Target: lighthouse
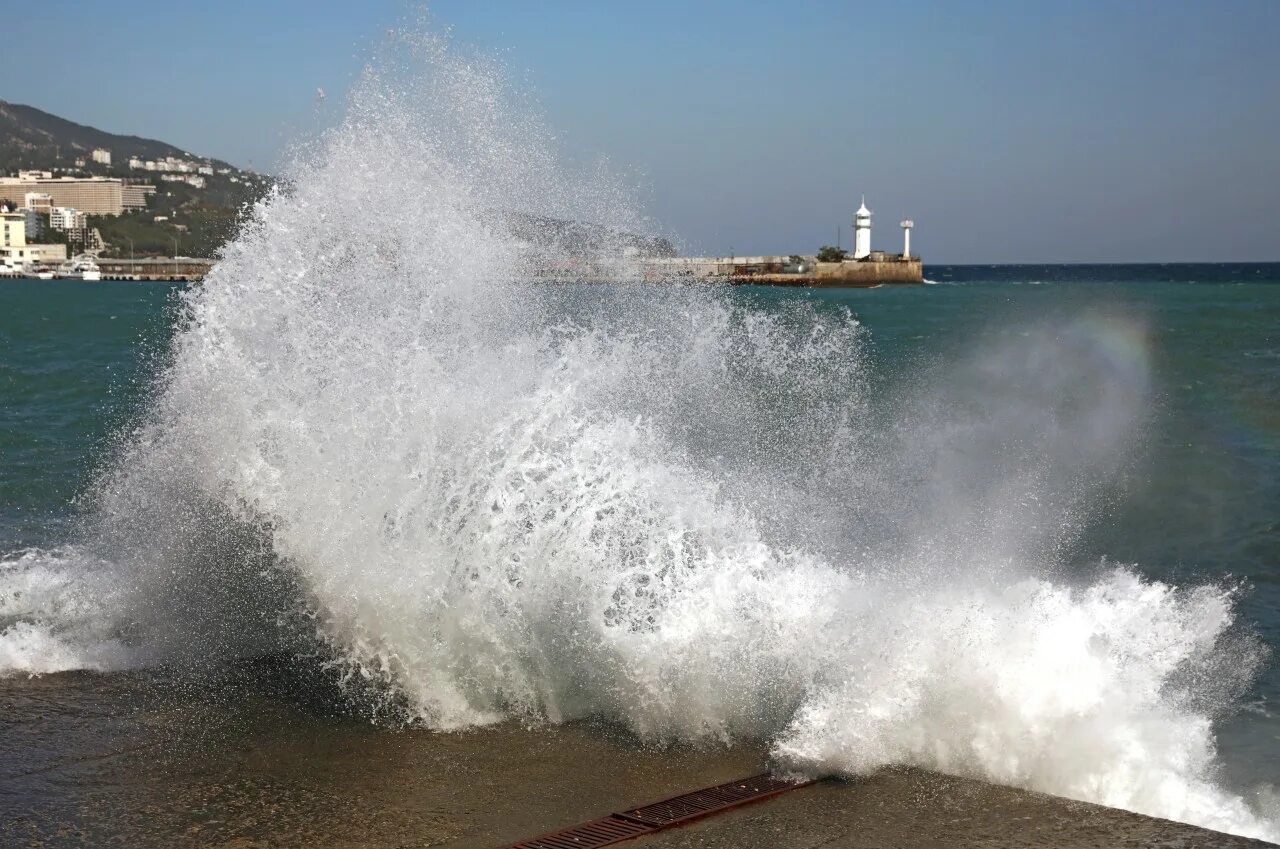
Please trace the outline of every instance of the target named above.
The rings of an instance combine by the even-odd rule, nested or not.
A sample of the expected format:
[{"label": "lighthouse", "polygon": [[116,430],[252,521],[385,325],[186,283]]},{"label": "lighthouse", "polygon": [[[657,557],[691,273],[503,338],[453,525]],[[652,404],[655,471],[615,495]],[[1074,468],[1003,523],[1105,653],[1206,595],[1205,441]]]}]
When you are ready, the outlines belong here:
[{"label": "lighthouse", "polygon": [[868,258],[871,252],[871,220],[872,214],[865,204],[865,196],[863,196],[861,207],[855,212],[854,227],[855,233],[853,259],[858,260]]},{"label": "lighthouse", "polygon": [[901,222],[900,226],[902,227],[904,236],[903,259],[910,259],[910,236],[911,230],[914,226],[914,222],[910,219],[906,219]]}]

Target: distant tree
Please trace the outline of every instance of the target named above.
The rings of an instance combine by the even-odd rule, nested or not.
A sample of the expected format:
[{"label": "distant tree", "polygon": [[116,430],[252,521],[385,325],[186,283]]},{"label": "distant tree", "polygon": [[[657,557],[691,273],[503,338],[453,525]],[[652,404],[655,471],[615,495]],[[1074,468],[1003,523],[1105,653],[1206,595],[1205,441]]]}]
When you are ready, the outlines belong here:
[{"label": "distant tree", "polygon": [[824,246],[817,252],[817,260],[820,262],[842,262],[847,256],[847,251],[836,247],[828,246]]},{"label": "distant tree", "polygon": [[788,257],[788,261],[790,264],[797,265],[802,264],[804,260],[801,256],[797,255],[791,255]]},{"label": "distant tree", "polygon": [[73,243],[73,239],[68,232],[52,228],[49,222],[49,216],[42,214],[38,237],[41,242],[48,244],[65,244],[70,247]]}]

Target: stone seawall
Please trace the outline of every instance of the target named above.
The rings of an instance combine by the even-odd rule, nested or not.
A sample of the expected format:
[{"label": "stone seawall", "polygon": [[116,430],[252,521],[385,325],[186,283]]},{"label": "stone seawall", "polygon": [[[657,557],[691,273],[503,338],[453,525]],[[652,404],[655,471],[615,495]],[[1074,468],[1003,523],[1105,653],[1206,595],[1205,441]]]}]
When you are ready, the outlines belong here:
[{"label": "stone seawall", "polygon": [[849,261],[837,263],[817,263],[812,272],[796,273],[737,274],[729,277],[735,284],[813,287],[870,287],[887,284],[923,284],[923,265],[920,259],[895,259],[883,261]]}]

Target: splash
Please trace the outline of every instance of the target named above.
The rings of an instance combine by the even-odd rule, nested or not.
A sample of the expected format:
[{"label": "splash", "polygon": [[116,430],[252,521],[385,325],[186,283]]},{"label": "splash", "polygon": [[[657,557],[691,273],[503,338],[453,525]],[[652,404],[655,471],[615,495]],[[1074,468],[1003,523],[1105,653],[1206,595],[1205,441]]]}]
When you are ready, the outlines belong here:
[{"label": "splash", "polygon": [[95,563],[91,554],[70,548],[62,552],[45,552],[34,548],[0,556],[0,675],[49,673],[77,669],[110,670],[129,665],[133,652],[103,615],[103,604],[110,605],[114,593],[108,564]]},{"label": "splash", "polygon": [[[287,647],[301,621],[352,681],[372,680],[418,724],[446,731],[515,717],[552,721],[603,715],[654,741],[769,739],[781,765],[810,772],[860,774],[887,764],[914,764],[1275,839],[1277,830],[1216,782],[1213,726],[1247,682],[1260,653],[1233,623],[1232,587],[1173,588],[1103,563],[1085,577],[1069,570],[1071,547],[1124,457],[1149,405],[1143,329],[1106,315],[1039,325],[878,392],[864,330],[851,315],[799,299],[765,301],[722,289],[636,285],[619,234],[645,229],[618,183],[601,172],[566,177],[549,135],[489,62],[459,55],[437,38],[405,36],[359,84],[344,123],[300,158],[285,190],[267,199],[202,287],[187,293],[172,356],[150,407],[90,496],[82,547],[6,560],[4,578],[49,588],[9,598],[0,659],[11,671],[197,660]],[[615,283],[571,288],[533,282],[546,270]],[[603,224],[588,251],[564,220]]]}]

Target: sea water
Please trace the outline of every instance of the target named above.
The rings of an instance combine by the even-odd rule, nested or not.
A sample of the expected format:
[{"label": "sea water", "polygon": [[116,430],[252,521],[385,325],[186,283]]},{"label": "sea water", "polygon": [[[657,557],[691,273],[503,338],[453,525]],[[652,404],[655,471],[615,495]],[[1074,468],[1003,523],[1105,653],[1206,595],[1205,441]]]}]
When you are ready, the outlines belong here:
[{"label": "sea water", "polygon": [[16,282],[1,284],[0,670],[10,675],[214,664],[238,656],[294,657],[378,722],[450,731],[512,718],[542,723],[596,716],[651,741],[766,741],[779,767],[812,774],[862,774],[887,764],[912,764],[1276,840],[1277,678],[1267,650],[1279,637],[1280,269],[1273,265],[926,268],[929,286],[850,291],[793,291],[640,283],[620,244],[600,246],[580,284],[537,283],[538,269],[580,246],[515,236],[495,210],[601,223],[621,233],[648,226],[606,170],[566,174],[538,120],[492,65],[431,38],[411,37],[364,77],[342,126],[299,155],[286,188],[264,201],[204,284],[182,291],[155,285]]}]

